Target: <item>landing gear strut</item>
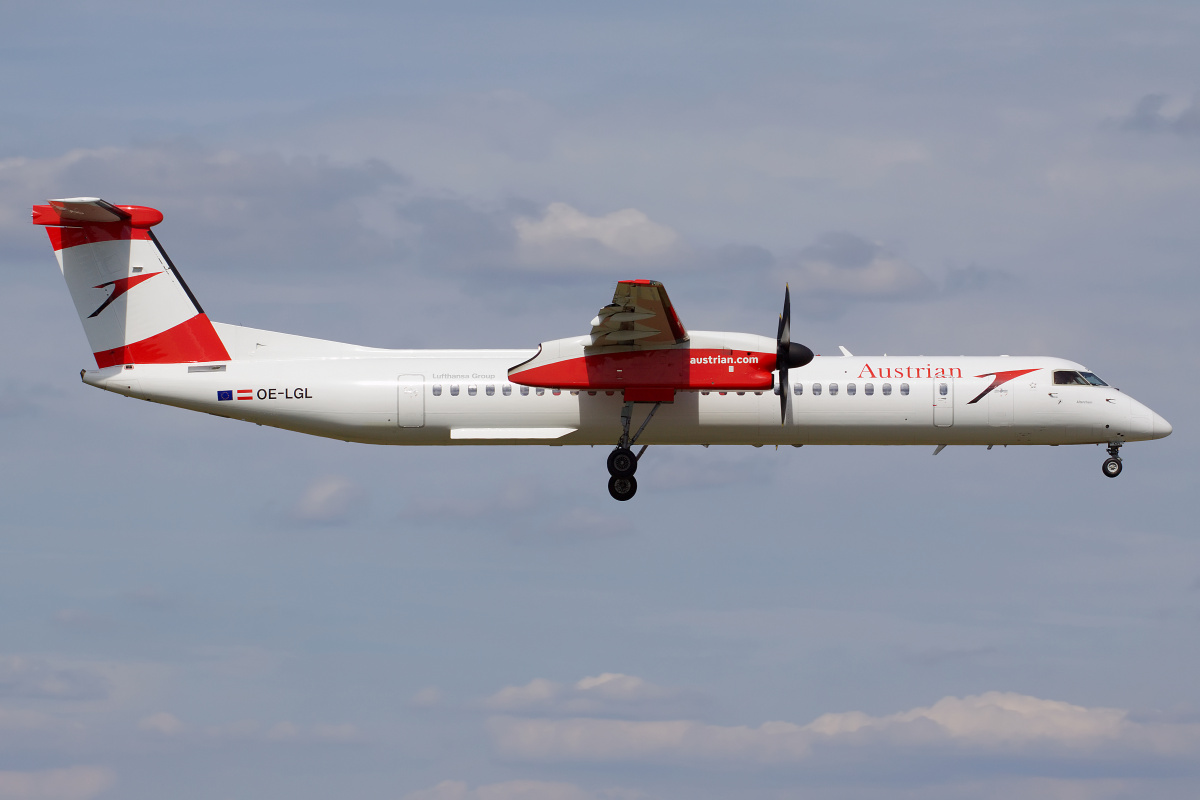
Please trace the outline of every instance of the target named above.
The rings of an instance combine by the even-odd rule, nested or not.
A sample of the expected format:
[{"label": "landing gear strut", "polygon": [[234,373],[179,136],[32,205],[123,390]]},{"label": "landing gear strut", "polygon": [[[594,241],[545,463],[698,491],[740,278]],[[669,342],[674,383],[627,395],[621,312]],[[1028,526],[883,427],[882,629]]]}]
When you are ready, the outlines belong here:
[{"label": "landing gear strut", "polygon": [[1122,443],[1109,443],[1107,450],[1110,457],[1103,462],[1102,467],[1103,474],[1107,477],[1114,478],[1121,474],[1122,468],[1122,461],[1119,455],[1119,450]]},{"label": "landing gear strut", "polygon": [[646,418],[636,432],[631,437],[629,432],[634,404],[630,402],[625,402],[621,412],[622,434],[616,447],[608,456],[607,465],[610,476],[608,487],[610,495],[616,500],[624,501],[633,497],[637,490],[637,482],[634,475],[637,469],[638,461],[648,446],[644,445],[636,455],[632,448],[662,403],[656,402]]}]

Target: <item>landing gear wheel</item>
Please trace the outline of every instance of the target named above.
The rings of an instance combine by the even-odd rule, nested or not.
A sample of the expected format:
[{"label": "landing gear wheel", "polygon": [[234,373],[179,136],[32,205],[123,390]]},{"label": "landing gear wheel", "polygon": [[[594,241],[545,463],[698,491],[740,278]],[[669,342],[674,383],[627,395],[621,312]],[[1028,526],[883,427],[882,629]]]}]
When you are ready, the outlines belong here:
[{"label": "landing gear wheel", "polygon": [[1115,457],[1110,457],[1103,462],[1102,466],[1102,470],[1105,476],[1114,478],[1121,474],[1122,468],[1122,463],[1120,459]]},{"label": "landing gear wheel", "polygon": [[629,476],[614,476],[610,478],[608,485],[608,489],[611,496],[618,501],[625,501],[631,499],[637,491],[637,480],[631,475]]},{"label": "landing gear wheel", "polygon": [[632,450],[625,447],[618,447],[611,452],[607,460],[607,469],[613,477],[632,477],[636,472],[638,461]]}]

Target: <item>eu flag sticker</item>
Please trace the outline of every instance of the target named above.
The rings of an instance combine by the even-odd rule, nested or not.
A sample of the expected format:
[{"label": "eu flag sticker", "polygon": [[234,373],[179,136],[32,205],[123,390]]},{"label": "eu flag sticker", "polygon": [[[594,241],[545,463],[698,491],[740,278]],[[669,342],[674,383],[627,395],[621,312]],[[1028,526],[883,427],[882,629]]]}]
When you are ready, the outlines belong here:
[{"label": "eu flag sticker", "polygon": [[232,390],[226,390],[222,391],[217,391],[217,397],[218,401],[227,401],[233,399],[233,395]]}]

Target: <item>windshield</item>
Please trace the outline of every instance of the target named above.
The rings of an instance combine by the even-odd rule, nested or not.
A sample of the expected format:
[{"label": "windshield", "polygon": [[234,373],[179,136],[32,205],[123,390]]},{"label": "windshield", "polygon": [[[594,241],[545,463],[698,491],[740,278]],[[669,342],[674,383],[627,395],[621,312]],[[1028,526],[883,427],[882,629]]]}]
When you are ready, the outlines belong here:
[{"label": "windshield", "polygon": [[1055,385],[1107,386],[1108,385],[1093,373],[1062,370],[1058,370],[1054,372],[1054,381]]}]

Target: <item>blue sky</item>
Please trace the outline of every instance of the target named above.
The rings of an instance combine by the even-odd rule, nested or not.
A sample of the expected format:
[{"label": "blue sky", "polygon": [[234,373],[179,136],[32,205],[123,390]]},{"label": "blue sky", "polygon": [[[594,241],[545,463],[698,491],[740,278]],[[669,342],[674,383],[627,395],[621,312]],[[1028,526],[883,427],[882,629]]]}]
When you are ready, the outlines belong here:
[{"label": "blue sky", "polygon": [[[393,797],[402,800],[601,800],[700,798],[1193,798],[1199,788],[1200,553],[1191,506],[1198,478],[1189,423],[1197,386],[1196,255],[1200,250],[1200,11],[1188,3],[608,4],[589,9],[553,4],[212,3],[200,5],[7,6],[0,44],[0,251],[12,299],[0,331],[12,343],[0,387],[0,799]],[[1077,359],[1173,422],[1171,438],[1126,448],[1124,475],[1105,480],[1098,447],[929,451],[924,448],[652,449],[635,512],[608,499],[596,449],[386,449],[332,442],[190,414],[94,391],[76,379],[91,358],[44,234],[27,222],[30,204],[81,194],[161,209],[160,239],[213,319],[375,346],[525,347],[580,331],[622,277],[663,279],[688,327],[773,333],[784,281],[794,288],[793,337],[821,352],[1043,354]]]}]

